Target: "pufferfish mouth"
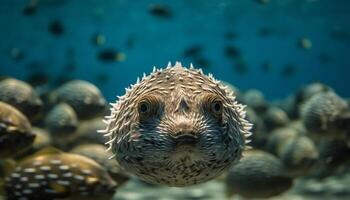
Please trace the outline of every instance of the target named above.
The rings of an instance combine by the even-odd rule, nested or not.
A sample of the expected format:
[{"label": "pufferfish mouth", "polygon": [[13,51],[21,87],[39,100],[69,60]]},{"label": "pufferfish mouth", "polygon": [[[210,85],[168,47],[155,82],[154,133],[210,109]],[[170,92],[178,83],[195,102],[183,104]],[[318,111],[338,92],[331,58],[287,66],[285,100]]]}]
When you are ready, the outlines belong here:
[{"label": "pufferfish mouth", "polygon": [[200,136],[198,135],[185,133],[176,136],[172,136],[174,146],[173,147],[173,151],[171,156],[173,160],[179,160],[183,162],[186,161],[200,160],[201,158],[201,154],[199,153],[200,145]]},{"label": "pufferfish mouth", "polygon": [[190,134],[180,134],[182,135],[173,136],[173,137],[175,144],[176,147],[187,146],[195,146],[198,142],[199,139],[198,136]]}]

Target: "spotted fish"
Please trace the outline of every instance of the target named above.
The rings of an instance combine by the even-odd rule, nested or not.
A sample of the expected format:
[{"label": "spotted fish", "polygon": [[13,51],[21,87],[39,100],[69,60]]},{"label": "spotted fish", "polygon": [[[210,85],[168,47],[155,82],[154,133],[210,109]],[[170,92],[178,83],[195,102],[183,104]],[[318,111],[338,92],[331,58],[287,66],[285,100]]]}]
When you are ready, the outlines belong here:
[{"label": "spotted fish", "polygon": [[24,200],[35,200],[68,199],[77,200],[82,199],[86,200],[93,199],[111,199],[115,192],[117,185],[112,179],[104,168],[94,161],[86,157],[76,154],[64,153],[54,149],[47,148],[24,160],[18,164],[14,171],[7,175],[5,179],[5,187],[8,199],[13,200],[17,199]]}]

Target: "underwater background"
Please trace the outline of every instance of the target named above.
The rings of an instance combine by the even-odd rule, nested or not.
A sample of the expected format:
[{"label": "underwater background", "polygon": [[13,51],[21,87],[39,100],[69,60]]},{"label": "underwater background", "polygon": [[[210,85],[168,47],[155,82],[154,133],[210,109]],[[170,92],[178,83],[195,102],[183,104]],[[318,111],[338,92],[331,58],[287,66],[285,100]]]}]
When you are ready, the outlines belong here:
[{"label": "underwater background", "polygon": [[[37,117],[20,109],[21,105],[14,105],[27,117],[41,141],[35,140],[31,150],[4,157],[0,149],[0,199],[5,198],[2,187],[9,156],[17,161],[47,146],[96,158],[103,167],[115,173],[120,184],[113,199],[122,200],[223,199],[350,199],[350,193],[350,87],[349,83],[350,69],[350,1],[344,0],[158,0],[0,0],[0,100],[10,104],[13,99],[6,102],[3,98],[1,82],[11,78],[23,81],[30,84],[42,101],[41,115]],[[234,189],[242,180],[231,180],[227,173],[216,179],[203,184],[182,188],[158,186],[143,182],[119,169],[108,169],[116,163],[101,164],[107,163],[106,155],[102,155],[97,151],[102,146],[75,150],[80,145],[94,143],[102,145],[106,142],[98,136],[92,136],[102,127],[101,122],[108,109],[85,119],[74,106],[62,107],[64,114],[57,116],[51,112],[61,102],[50,95],[72,80],[83,80],[89,82],[101,92],[101,103],[116,102],[116,96],[124,95],[126,87],[135,83],[137,78],[152,71],[153,67],[165,68],[169,61],[173,65],[178,61],[188,68],[192,62],[195,68],[202,68],[205,74],[212,73],[216,79],[229,83],[237,96],[238,101],[248,106],[248,120],[254,124],[252,143],[253,149],[267,153],[275,156],[276,160],[289,175],[279,174],[275,165],[258,160],[253,169],[267,167],[276,179],[264,181],[252,179],[244,187],[251,196]],[[329,114],[335,123],[326,128],[313,121],[309,123],[308,108],[312,117],[318,114],[326,121]],[[260,196],[259,186],[263,181],[267,192]],[[59,125],[53,124],[63,116],[68,118]],[[5,121],[0,113],[0,125]],[[13,96],[19,95],[22,91],[15,91]],[[15,195],[7,199],[21,199]],[[48,195],[45,199],[57,199]],[[321,110],[314,111],[314,106]],[[260,175],[250,174],[255,178]],[[316,99],[311,97],[320,94]],[[290,148],[284,151],[283,146]]]},{"label": "underwater background", "polygon": [[[223,0],[218,1],[204,0],[143,1],[109,0],[100,1],[96,0],[37,0],[37,6],[28,10],[23,10],[32,2],[28,0],[2,0],[0,10],[1,39],[0,70],[2,75],[15,77],[26,80],[32,76],[43,76],[51,83],[60,79],[85,79],[97,84],[110,102],[118,94],[123,93],[124,88],[135,81],[144,72],[149,72],[153,66],[164,67],[169,62],[181,61],[185,66],[192,64],[214,74],[216,78],[227,81],[242,89],[256,88],[260,90],[270,99],[281,98],[305,84],[315,81],[321,81],[335,88],[339,94],[349,96],[350,90],[347,82],[349,71],[348,49],[350,44],[349,16],[350,4],[348,0],[286,0],[274,1],[244,0],[235,1]],[[122,54],[120,59],[99,59],[99,54],[105,52]],[[158,4],[162,4],[160,9],[151,8]],[[306,40],[304,46],[301,40]]]}]

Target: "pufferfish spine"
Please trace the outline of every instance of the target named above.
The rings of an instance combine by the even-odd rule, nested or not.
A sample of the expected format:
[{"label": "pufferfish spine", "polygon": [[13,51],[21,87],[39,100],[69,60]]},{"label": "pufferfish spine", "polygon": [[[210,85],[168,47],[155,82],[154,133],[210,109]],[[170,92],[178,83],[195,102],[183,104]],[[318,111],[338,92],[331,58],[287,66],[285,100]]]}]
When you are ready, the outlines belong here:
[{"label": "pufferfish spine", "polygon": [[[111,158],[116,157],[120,164],[145,181],[172,186],[184,186],[204,182],[216,177],[240,159],[242,151],[247,148],[250,141],[248,138],[251,134],[250,130],[253,125],[246,120],[245,106],[238,103],[235,99],[233,92],[230,91],[210,74],[204,75],[202,69],[195,69],[191,63],[190,68],[184,68],[179,61],[173,67],[170,62],[166,69],[159,69],[153,68],[153,72],[149,75],[144,74],[141,80],[138,78],[136,83],[127,88],[125,95],[119,96],[117,102],[111,105],[111,114],[105,117],[104,121],[107,125],[106,129],[98,131],[109,138],[107,151],[112,151],[113,155]],[[207,160],[205,156],[195,158],[195,161],[191,160],[198,155],[190,155],[184,158],[189,160],[180,162],[191,162],[191,169],[187,169],[186,164],[181,165],[174,161],[177,157],[171,153],[164,156],[164,163],[167,167],[162,168],[161,160],[157,165],[152,166],[156,161],[149,160],[142,155],[128,154],[133,151],[137,152],[145,146],[141,142],[155,140],[160,149],[165,151],[170,147],[165,145],[173,145],[172,141],[165,140],[166,135],[158,135],[148,138],[140,133],[144,132],[144,129],[140,128],[137,110],[140,96],[156,92],[159,92],[166,97],[164,101],[173,102],[180,102],[171,108],[176,111],[182,107],[186,110],[191,110],[188,105],[190,100],[186,100],[184,96],[188,95],[189,90],[192,96],[196,96],[202,94],[203,92],[212,93],[223,99],[223,105],[225,112],[222,113],[224,120],[224,130],[231,130],[227,133],[228,141],[232,141],[237,146],[227,148],[234,148],[235,152],[215,152],[222,155],[222,158],[216,158],[220,155],[213,154],[218,164],[213,163],[215,174],[210,174],[210,167],[215,159],[211,161]],[[216,130],[209,130],[211,127],[203,122],[214,123],[210,120],[205,121],[208,116],[195,113],[191,113],[189,116],[197,119],[199,126],[201,130],[214,131]],[[164,133],[168,131],[166,127],[158,126],[157,131]],[[212,140],[212,137],[219,141],[218,136],[208,134],[208,140]],[[177,118],[167,122],[167,124],[173,125],[177,123]],[[222,148],[223,144],[219,143],[211,146],[213,148]],[[143,162],[143,169],[138,168],[139,162]],[[148,167],[150,171],[142,171]],[[160,119],[155,123],[162,123]],[[164,115],[173,115],[166,112]],[[179,91],[175,95],[173,91]],[[224,160],[228,164],[223,165]],[[171,167],[177,166],[176,170]],[[154,153],[154,157],[159,154]],[[162,176],[159,180],[157,176]],[[176,173],[171,177],[172,173]]]}]

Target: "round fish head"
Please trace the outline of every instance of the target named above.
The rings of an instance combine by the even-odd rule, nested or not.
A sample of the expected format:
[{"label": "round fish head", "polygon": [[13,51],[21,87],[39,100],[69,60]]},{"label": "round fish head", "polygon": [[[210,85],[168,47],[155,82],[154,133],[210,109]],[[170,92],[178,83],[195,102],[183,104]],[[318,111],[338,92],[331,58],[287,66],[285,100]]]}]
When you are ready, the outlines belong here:
[{"label": "round fish head", "polygon": [[206,76],[199,70],[183,68],[179,62],[173,67],[162,70],[156,70],[150,75],[145,77],[139,82],[127,90],[126,94],[113,106],[111,116],[107,117],[108,126],[105,131],[110,138],[108,143],[118,162],[126,169],[148,182],[176,186],[182,186],[200,183],[211,179],[219,175],[241,157],[241,153],[244,148],[251,124],[245,120],[244,107],[236,102],[231,93],[222,85],[211,76]]}]

